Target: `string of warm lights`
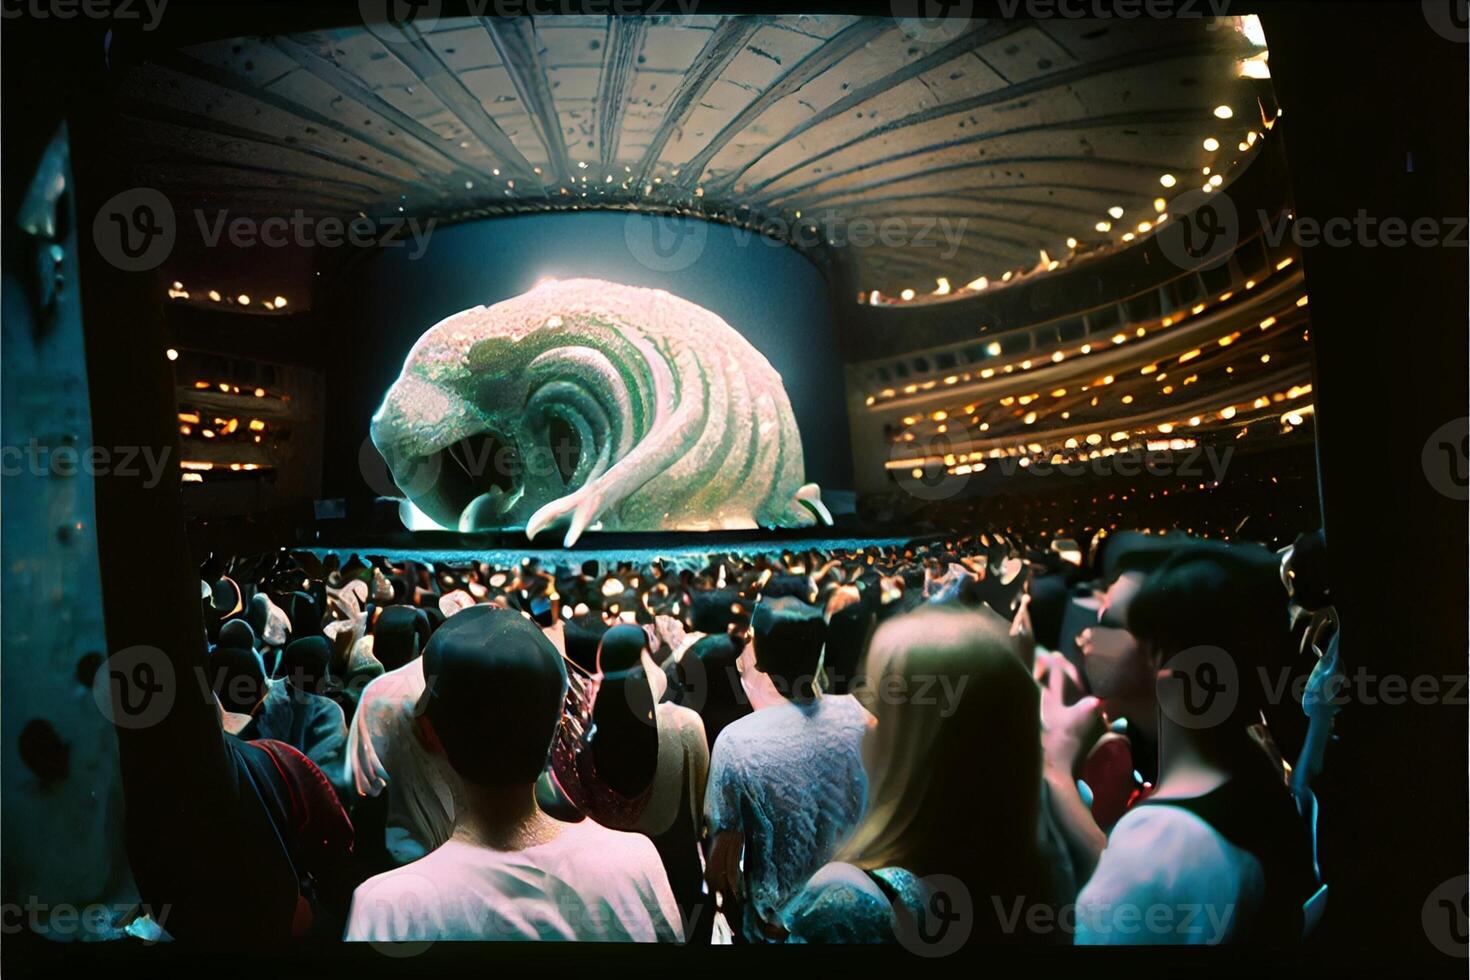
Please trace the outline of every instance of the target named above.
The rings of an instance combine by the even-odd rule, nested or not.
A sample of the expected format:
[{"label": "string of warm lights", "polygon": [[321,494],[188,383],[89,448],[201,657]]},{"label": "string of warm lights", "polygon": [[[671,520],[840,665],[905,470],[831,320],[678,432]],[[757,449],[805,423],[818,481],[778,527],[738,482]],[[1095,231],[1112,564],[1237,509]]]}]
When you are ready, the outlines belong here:
[{"label": "string of warm lights", "polygon": [[[998,288],[1058,268],[1080,258],[1108,253],[1156,230],[1169,216],[1169,201],[1157,196],[1146,205],[1135,208],[1135,216],[1125,221],[1128,210],[1118,203],[1108,208],[1088,232],[1066,237],[1067,254],[1061,259],[1053,259],[1043,249],[1038,263],[1030,269],[1007,269],[997,278],[995,274],[977,276],[958,289],[952,289],[948,279],[938,278],[934,289],[903,288],[896,296],[885,295],[876,289],[858,295],[858,302],[876,306],[932,302]],[[1208,194],[1223,187],[1225,180],[1222,170],[1243,168],[1246,158],[1283,113],[1279,107],[1271,114],[1262,107],[1260,128],[1245,126],[1236,145],[1236,152],[1243,155],[1223,162],[1219,154],[1230,141],[1212,133],[1201,140],[1201,148],[1209,156],[1201,161],[1202,191]],[[1234,25],[1255,53],[1236,60],[1233,71],[1238,79],[1269,80],[1269,55],[1264,30],[1257,15],[1248,14],[1233,19]],[[1236,119],[1235,107],[1223,103],[1213,107],[1212,116],[1224,124]],[[1185,179],[1168,171],[1157,178],[1165,190],[1184,189]],[[1110,239],[1098,239],[1098,235],[1116,235]]]},{"label": "string of warm lights", "polygon": [[[1176,421],[1164,421],[1153,424],[1150,431],[1121,428],[1108,433],[1093,431],[1081,436],[1053,437],[1042,435],[1034,441],[967,451],[961,446],[958,452],[886,461],[885,468],[891,471],[910,469],[914,479],[922,478],[927,468],[945,467],[952,476],[984,472],[988,461],[1012,458],[1021,469],[1042,461],[1057,465],[1107,458],[1126,452],[1194,449],[1198,443],[1196,438],[1173,435],[1176,429],[1189,428],[1203,433],[1218,429],[1235,429],[1239,439],[1263,416],[1249,414],[1311,394],[1312,386],[1308,383],[1238,401],[1233,401]],[[1313,404],[1304,403],[1278,415],[1282,432],[1288,432],[1303,424],[1306,416],[1314,412]],[[1210,425],[1217,421],[1226,425]]]},{"label": "string of warm lights", "polygon": [[197,303],[207,302],[225,305],[250,308],[254,306],[258,306],[273,312],[285,309],[288,305],[288,300],[283,296],[277,295],[271,298],[254,300],[248,293],[226,294],[214,289],[203,290],[196,295],[178,281],[174,281],[167,290],[167,297],[172,300],[192,300]]},{"label": "string of warm lights", "polygon": [[197,460],[185,460],[180,462],[181,470],[181,483],[205,483],[205,473],[214,474],[269,471],[275,468],[269,463],[241,462],[217,463]]},{"label": "string of warm lights", "polygon": [[[949,435],[951,414],[948,410],[938,409],[927,415],[906,415],[901,421],[906,429],[893,435],[889,441],[895,445],[915,442],[921,427],[932,426],[932,435]],[[1038,421],[1039,415],[1035,409],[1020,415],[1020,409],[1035,403],[1040,394],[1002,397],[997,404],[1004,408],[1013,408],[1010,419],[994,418],[995,423],[1018,420],[1028,427]],[[980,402],[973,402],[961,407],[972,432],[987,433],[992,429],[991,420],[981,420],[979,413]],[[1201,419],[1190,411],[1185,411],[1180,417],[1188,421],[1165,421],[1159,423],[1161,434],[1167,434],[1173,426],[1198,426]],[[1286,397],[1295,398],[1310,391],[1310,385],[1302,386],[1292,385]],[[1062,421],[1070,422],[1072,428],[1088,424],[1072,418],[1069,410],[1059,413]],[[1182,380],[1181,385],[1188,386],[1198,381],[1201,374],[1195,373]],[[1121,405],[1130,406],[1136,401],[1134,395],[1125,395],[1120,398]],[[1049,394],[1055,398],[1066,395],[1066,389],[1056,389]],[[1168,396],[1176,390],[1172,385],[1166,385],[1160,393]],[[1100,406],[1100,397],[1094,396],[1090,401],[1091,408]],[[1111,375],[1098,380],[1105,384],[1112,384],[1115,379]],[[1299,373],[1299,369],[1287,365],[1287,373]],[[1157,366],[1148,364],[1142,370],[1145,374]],[[1260,363],[1270,363],[1269,355],[1262,355]],[[1226,375],[1234,375],[1234,366],[1227,366]],[[1177,407],[1163,411],[1181,412]]]},{"label": "string of warm lights", "polygon": [[[1170,200],[1158,195],[1145,206],[1134,207],[1134,217],[1124,220],[1130,211],[1121,205],[1112,205],[1093,225],[1091,231],[1066,237],[1066,254],[1060,259],[1052,258],[1045,249],[1039,250],[1039,261],[1032,267],[1006,270],[997,277],[994,273],[980,276],[954,290],[946,277],[938,277],[934,289],[903,288],[896,296],[885,295],[878,289],[858,293],[857,302],[873,306],[889,306],[926,303],[971,295],[1014,284],[1068,266],[1079,259],[1111,254],[1120,246],[1130,244],[1158,231],[1170,217]],[[1216,160],[1201,167],[1201,191],[1207,194],[1222,188],[1226,180]],[[1237,153],[1246,154],[1255,149],[1266,133],[1248,128],[1237,144]],[[1165,190],[1184,192],[1183,179],[1172,172],[1163,172],[1157,180]],[[1200,144],[1205,153],[1217,153],[1223,144],[1217,136],[1210,135]],[[1236,115],[1231,106],[1223,104],[1215,107],[1213,115],[1224,122]],[[1262,128],[1268,132],[1283,112],[1278,108],[1274,116],[1262,122]],[[1231,159],[1226,166],[1238,170],[1248,161],[1243,156]],[[1108,240],[1097,236],[1116,235]]]},{"label": "string of warm lights", "polygon": [[[1234,290],[1225,290],[1213,298],[1199,301],[1187,310],[1162,317],[1156,322],[1150,322],[1117,332],[1105,341],[1087,341],[1078,346],[1031,352],[1027,356],[998,365],[982,368],[977,371],[957,371],[943,377],[917,381],[898,387],[886,387],[864,397],[864,405],[870,408],[881,408],[884,403],[938,389],[941,385],[945,386],[988,381],[995,377],[1033,370],[1060,363],[1071,357],[1084,357],[1147,337],[1153,332],[1175,326],[1204,313],[1210,308],[1227,302],[1237,295]],[[1294,260],[1288,257],[1276,262],[1273,270],[1260,280],[1248,279],[1242,288],[1246,291],[1252,290],[1269,280],[1274,274],[1290,267]],[[999,340],[989,342],[985,348],[987,356],[998,357],[1003,352]],[[1303,296],[1293,300],[1295,308],[1306,307],[1307,299]],[[1262,321],[1262,330],[1277,322],[1275,316]]]}]

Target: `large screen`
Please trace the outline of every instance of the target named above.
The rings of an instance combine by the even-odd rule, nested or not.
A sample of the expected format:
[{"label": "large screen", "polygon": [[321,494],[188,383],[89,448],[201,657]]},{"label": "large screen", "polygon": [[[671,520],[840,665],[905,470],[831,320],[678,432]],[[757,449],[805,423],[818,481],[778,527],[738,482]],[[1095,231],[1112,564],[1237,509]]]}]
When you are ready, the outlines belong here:
[{"label": "large screen", "polygon": [[806,483],[802,443],[781,378],[747,340],[716,315],[667,291],[595,279],[547,280],[521,296],[457,313],[432,326],[416,343],[372,420],[371,438],[402,495],[401,513],[406,527],[470,531],[524,529],[529,537],[562,525],[568,547],[587,530],[722,530],[831,524],[817,485]]},{"label": "large screen", "polygon": [[[582,487],[603,446],[582,446],[586,433],[566,411],[532,413],[540,430],[525,448],[509,429],[528,420],[525,412],[497,402],[495,425],[485,415],[443,446],[431,439],[407,448],[436,459],[412,481],[401,468],[411,453],[388,460],[392,483],[364,471],[364,457],[398,441],[373,439],[373,418],[393,403],[389,393],[412,374],[410,353],[441,322],[577,280],[598,280],[608,286],[581,288],[578,304],[617,299],[621,325],[653,326],[637,309],[660,291],[685,306],[656,330],[696,358],[702,377],[716,369],[745,396],[763,389],[753,365],[769,365],[775,376],[771,397],[779,396],[798,436],[787,440],[785,475],[766,490],[791,499],[746,507],[732,491],[699,518],[653,503],[689,469],[709,478],[723,471],[703,472],[691,456],[671,480],[658,478],[642,497],[618,496],[578,526],[650,530],[794,525],[823,515],[790,496],[808,483],[839,492],[852,486],[852,464],[840,358],[826,279],[810,261],[793,250],[748,231],[693,219],[609,212],[514,216],[425,229],[396,248],[382,249],[346,273],[328,315],[334,321],[328,378],[324,496],[349,497],[391,493],[415,505],[403,512],[413,526],[473,529],[528,526],[541,508]],[[549,439],[564,449],[560,466],[528,481],[530,459],[521,454]],[[473,486],[457,483],[460,468],[515,453],[519,475],[471,473]],[[719,411],[718,427],[756,417],[744,408]],[[645,456],[654,445],[672,465],[677,438],[643,443]],[[575,508],[549,522],[569,529],[579,520]],[[711,332],[729,331],[734,340],[711,345]],[[519,362],[512,342],[499,369]],[[733,371],[722,348],[740,351]],[[610,445],[608,471],[623,457]],[[424,489],[430,470],[443,477],[447,478]],[[478,357],[488,360],[489,345],[480,346]],[[801,459],[788,458],[799,441]],[[728,457],[728,444],[714,443]]]}]

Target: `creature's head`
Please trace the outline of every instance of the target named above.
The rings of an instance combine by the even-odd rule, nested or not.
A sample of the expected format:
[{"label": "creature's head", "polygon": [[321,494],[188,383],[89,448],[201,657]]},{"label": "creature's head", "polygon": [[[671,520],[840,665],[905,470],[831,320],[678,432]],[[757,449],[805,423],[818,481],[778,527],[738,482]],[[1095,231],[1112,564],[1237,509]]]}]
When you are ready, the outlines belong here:
[{"label": "creature's head", "polygon": [[585,481],[610,433],[577,402],[597,399],[579,387],[589,379],[565,379],[547,384],[548,369],[559,360],[556,350],[579,342],[559,316],[546,316],[539,325],[508,322],[483,306],[457,314],[430,329],[416,345],[372,422],[372,438],[401,492],[423,514],[442,527],[469,530],[525,526],[538,508],[577,489]]}]

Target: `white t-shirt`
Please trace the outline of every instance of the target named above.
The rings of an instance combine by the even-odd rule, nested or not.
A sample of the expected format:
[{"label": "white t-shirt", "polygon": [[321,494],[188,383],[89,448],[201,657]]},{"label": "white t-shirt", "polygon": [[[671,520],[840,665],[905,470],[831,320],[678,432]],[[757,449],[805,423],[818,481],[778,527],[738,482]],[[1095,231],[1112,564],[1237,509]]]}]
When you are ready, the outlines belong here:
[{"label": "white t-shirt", "polygon": [[1225,840],[1208,823],[1186,809],[1164,805],[1140,805],[1130,810],[1115,825],[1095,871],[1077,898],[1075,943],[1082,945],[1220,944],[1230,942],[1260,907],[1264,894],[1264,871],[1257,857]]},{"label": "white t-shirt", "polygon": [[767,923],[777,924],[779,912],[810,876],[829,860],[839,842],[859,821],[866,801],[867,782],[861,759],[862,737],[872,717],[852,695],[824,695],[804,706],[786,700],[732,722],[724,728],[713,747],[705,809],[712,834],[728,830],[744,833],[744,877],[749,890],[744,928],[748,938],[756,937],[757,917]]},{"label": "white t-shirt", "polygon": [[452,840],[416,862],[366,880],[354,893],[345,936],[347,941],[505,940],[679,942],[683,937],[681,916],[654,844],[642,835],[611,830],[588,820],[565,826],[554,840],[517,851],[497,851]]},{"label": "white t-shirt", "polygon": [[415,734],[414,709],[425,688],[422,658],[416,658],[409,663],[373,679],[362,691],[348,736],[346,781],[362,796],[375,796],[388,789],[387,850],[401,865],[415,860],[447,841],[454,828],[456,799],[462,783],[445,758],[429,751]]}]

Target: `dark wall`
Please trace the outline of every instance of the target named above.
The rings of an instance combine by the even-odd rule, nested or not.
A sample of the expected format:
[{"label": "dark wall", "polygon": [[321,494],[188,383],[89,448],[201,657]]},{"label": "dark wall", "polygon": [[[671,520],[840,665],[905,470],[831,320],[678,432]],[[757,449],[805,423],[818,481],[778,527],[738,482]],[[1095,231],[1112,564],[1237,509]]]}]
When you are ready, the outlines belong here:
[{"label": "dark wall", "polygon": [[[357,463],[373,414],[418,336],[446,316],[477,305],[489,305],[529,290],[538,279],[588,277],[663,289],[718,313],[766,357],[783,378],[803,439],[807,478],[833,490],[853,485],[842,372],[826,283],[821,273],[797,252],[739,229],[688,219],[605,212],[511,216],[431,229],[418,248],[411,239],[403,247],[380,250],[346,271],[319,293],[318,306],[328,331],[327,455],[323,491],[328,497],[370,494]],[[664,235],[669,247],[660,252],[650,246],[652,234]]]},{"label": "dark wall", "polygon": [[[1432,218],[1460,226],[1458,245],[1387,247],[1368,243],[1302,250],[1311,303],[1320,478],[1335,604],[1341,613],[1343,659],[1358,676],[1436,679],[1443,696],[1414,698],[1358,697],[1343,710],[1321,794],[1323,867],[1333,875],[1323,942],[1355,969],[1419,975],[1464,975],[1464,960],[1445,955],[1465,938],[1432,900],[1449,881],[1463,910],[1466,857],[1466,614],[1466,512],[1462,452],[1456,462],[1439,453],[1440,427],[1457,422],[1463,438],[1467,400],[1466,175],[1467,44],[1436,33],[1430,15],[1450,18],[1453,4],[1367,7],[1304,5],[1263,13],[1274,83],[1286,114],[1285,136],[1298,218]],[[1371,120],[1371,141],[1358,138],[1364,120]]]}]

